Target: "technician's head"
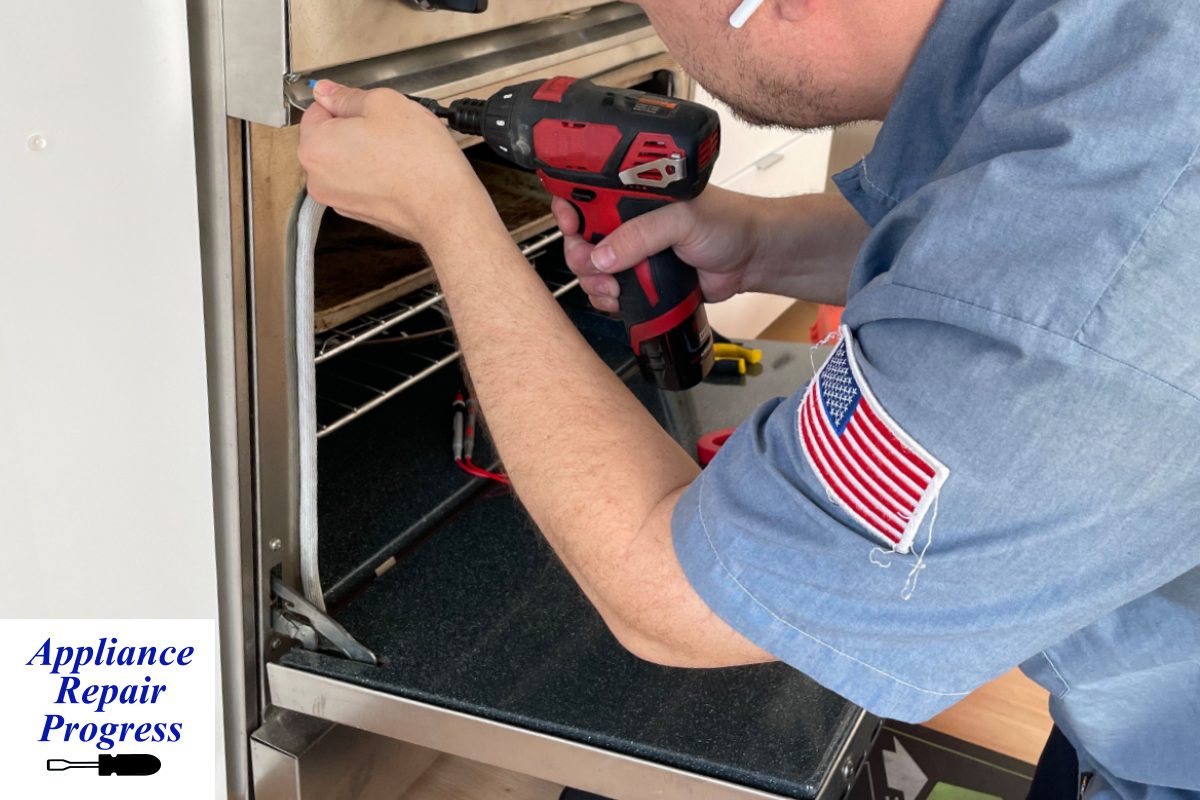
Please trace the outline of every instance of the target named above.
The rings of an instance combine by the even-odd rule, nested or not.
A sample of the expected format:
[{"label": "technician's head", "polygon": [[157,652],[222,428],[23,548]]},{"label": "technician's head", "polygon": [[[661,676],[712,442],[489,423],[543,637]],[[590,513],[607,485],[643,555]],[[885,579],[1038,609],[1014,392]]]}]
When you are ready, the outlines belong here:
[{"label": "technician's head", "polygon": [[801,128],[817,127],[865,119],[882,119],[944,0],[766,0],[740,31],[728,21],[742,0],[638,0],[677,60],[707,89],[751,122]]}]

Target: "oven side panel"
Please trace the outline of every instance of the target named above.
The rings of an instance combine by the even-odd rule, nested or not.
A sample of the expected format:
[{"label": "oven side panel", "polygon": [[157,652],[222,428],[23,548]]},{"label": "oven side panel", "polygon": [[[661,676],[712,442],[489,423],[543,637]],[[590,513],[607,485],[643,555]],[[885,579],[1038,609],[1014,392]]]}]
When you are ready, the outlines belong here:
[{"label": "oven side panel", "polygon": [[240,799],[250,797],[248,733],[258,727],[262,700],[260,690],[256,602],[251,441],[251,390],[249,300],[246,266],[246,243],[242,124],[226,118],[221,1],[217,0],[187,0],[196,156],[209,406],[210,441],[213,467],[212,485],[216,538],[217,578],[227,796]]}]

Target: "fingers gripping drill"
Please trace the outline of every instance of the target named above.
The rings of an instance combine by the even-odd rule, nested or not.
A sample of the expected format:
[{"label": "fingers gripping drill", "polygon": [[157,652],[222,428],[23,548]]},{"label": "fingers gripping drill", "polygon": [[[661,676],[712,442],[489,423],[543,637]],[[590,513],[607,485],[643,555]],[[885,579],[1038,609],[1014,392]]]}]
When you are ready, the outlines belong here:
[{"label": "fingers gripping drill", "polygon": [[[569,201],[580,215],[582,236],[596,244],[626,221],[672,202],[696,198],[706,187],[719,151],[720,131],[718,114],[699,104],[633,91],[602,87],[585,80],[561,77],[511,86],[484,100],[457,100],[447,108],[429,99],[412,98],[447,120],[451,128],[465,134],[480,135],[500,157],[537,173],[550,193]],[[705,314],[697,272],[668,249],[618,276],[620,312],[645,377],[666,390],[684,390],[700,383],[713,365],[713,337]]]}]

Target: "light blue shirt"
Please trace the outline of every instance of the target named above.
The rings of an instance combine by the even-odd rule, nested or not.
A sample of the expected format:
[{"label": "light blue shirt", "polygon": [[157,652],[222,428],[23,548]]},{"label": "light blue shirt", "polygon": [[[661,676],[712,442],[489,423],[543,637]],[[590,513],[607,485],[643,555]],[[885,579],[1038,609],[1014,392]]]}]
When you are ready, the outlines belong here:
[{"label": "light blue shirt", "polygon": [[[1082,771],[1096,773],[1090,799],[1200,797],[1200,164],[1200,3],[1168,0],[948,0],[908,76],[871,155],[836,181],[872,228],[852,273],[843,347],[818,380],[810,413],[805,390],[766,405],[744,424],[678,504],[673,523],[676,552],[692,584],[719,615],[759,645],[827,687],[881,716],[923,721],[1016,665],[1051,692],[1051,714],[1079,752]],[[829,423],[832,437],[856,410],[873,414],[886,436],[935,476],[920,486],[889,485],[913,499],[888,522],[912,537],[912,550],[890,546],[865,504],[886,504],[887,465],[859,464],[880,478],[875,491],[839,485],[833,438],[823,450],[804,436]],[[844,445],[845,469],[879,456],[862,442]]]}]

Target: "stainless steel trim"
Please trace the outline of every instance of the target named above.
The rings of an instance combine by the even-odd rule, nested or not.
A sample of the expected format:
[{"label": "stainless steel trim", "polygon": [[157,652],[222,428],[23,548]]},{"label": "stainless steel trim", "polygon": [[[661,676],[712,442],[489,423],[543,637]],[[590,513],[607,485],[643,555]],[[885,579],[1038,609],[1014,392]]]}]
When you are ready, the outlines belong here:
[{"label": "stainless steel trim", "polygon": [[413,785],[438,756],[434,751],[290,711],[272,708],[262,727],[255,731],[250,740],[256,800],[329,800],[333,798],[353,798],[357,800],[395,800]]},{"label": "stainless steel trim", "polygon": [[353,685],[272,663],[267,670],[273,701],[277,706],[410,743],[615,798],[688,798],[692,800],[738,800],[776,798],[780,796],[606,750]]},{"label": "stainless steel trim", "polygon": [[222,43],[222,10],[220,0],[188,0],[187,8],[192,71],[192,86],[203,289],[217,567],[218,628],[224,735],[224,768],[228,797],[240,800],[250,797],[249,731],[258,726],[259,693],[255,597],[250,439],[250,389],[248,305],[240,204],[241,174],[240,143],[226,120]]},{"label": "stainless steel trim", "polygon": [[[852,748],[857,744],[859,736],[868,717],[866,711],[860,710],[856,719],[842,746],[836,756],[832,759],[831,766],[825,778],[816,795],[817,800],[840,800],[855,776],[853,772],[847,777],[844,773],[843,765],[846,760],[853,758]],[[859,764],[855,761],[855,768]]]},{"label": "stainless steel trim", "polygon": [[[540,0],[536,3],[507,3],[471,20],[472,15],[420,12],[393,0],[329,0],[300,3],[289,0],[225,0],[224,40],[227,107],[230,116],[280,128],[296,118],[286,106],[310,104],[307,79],[316,74],[353,85],[388,86],[442,97],[478,88],[484,78],[500,81],[654,34],[647,19],[635,8],[623,3],[607,3],[591,9],[588,0]],[[313,45],[314,35],[323,41]]]},{"label": "stainless steel trim", "polygon": [[[505,28],[539,18],[575,12],[597,4],[597,0],[494,0],[486,12],[476,15],[443,11],[432,13],[418,10],[399,0],[290,0],[291,58],[295,70],[310,70],[329,65],[361,60],[402,50],[407,50]],[[237,0],[237,2],[253,2],[257,0]]]},{"label": "stainless steel trim", "polygon": [[275,126],[287,125],[288,113],[282,93],[282,85],[289,68],[286,0],[223,0],[224,76],[227,112],[229,116]]},{"label": "stainless steel trim", "polygon": [[312,104],[311,78],[325,78],[364,88],[387,87],[403,92],[443,99],[590,55],[644,43],[650,47],[620,53],[620,61],[632,61],[664,50],[646,15],[635,7],[620,3],[611,3],[576,15],[547,19],[480,36],[325,69],[294,74],[285,87],[288,101],[299,110]]}]

